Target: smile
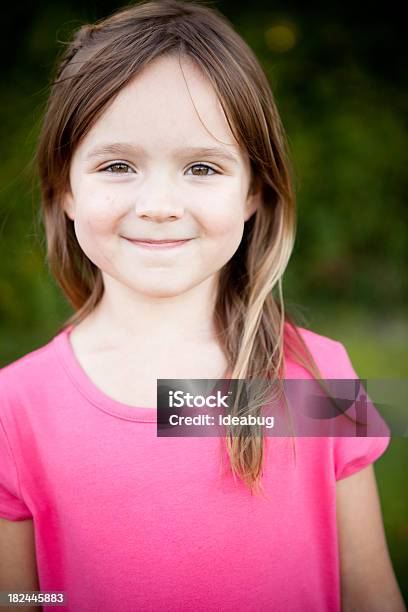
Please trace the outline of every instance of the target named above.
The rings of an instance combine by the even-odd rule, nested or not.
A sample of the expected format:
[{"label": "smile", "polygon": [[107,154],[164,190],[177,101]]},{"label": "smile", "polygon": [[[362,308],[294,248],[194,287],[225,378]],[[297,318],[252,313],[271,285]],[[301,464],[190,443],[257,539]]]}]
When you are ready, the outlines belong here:
[{"label": "smile", "polygon": [[126,238],[127,241],[139,247],[152,250],[159,249],[164,249],[177,248],[182,246],[191,241],[191,239],[182,240],[174,241],[141,241],[128,239]]}]

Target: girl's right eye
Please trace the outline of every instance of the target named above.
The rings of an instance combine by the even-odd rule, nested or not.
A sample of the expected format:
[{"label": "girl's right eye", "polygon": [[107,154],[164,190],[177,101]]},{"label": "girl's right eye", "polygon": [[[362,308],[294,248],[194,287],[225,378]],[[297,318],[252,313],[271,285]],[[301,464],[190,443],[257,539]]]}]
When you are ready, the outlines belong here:
[{"label": "girl's right eye", "polygon": [[106,167],[101,169],[100,172],[108,172],[114,174],[125,174],[129,173],[125,171],[121,172],[116,172],[112,170],[111,169],[115,167],[120,167],[125,169],[131,169],[129,165],[123,162],[115,162]]}]

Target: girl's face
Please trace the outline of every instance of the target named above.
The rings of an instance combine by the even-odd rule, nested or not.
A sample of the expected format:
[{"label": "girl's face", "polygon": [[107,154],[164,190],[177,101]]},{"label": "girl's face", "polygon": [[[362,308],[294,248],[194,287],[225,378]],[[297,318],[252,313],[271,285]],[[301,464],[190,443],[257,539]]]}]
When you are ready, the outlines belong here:
[{"label": "girl's face", "polygon": [[[64,211],[74,222],[77,239],[85,254],[101,271],[133,291],[152,297],[176,296],[213,277],[231,258],[241,242],[245,223],[259,204],[257,195],[247,196],[250,180],[249,158],[236,144],[213,88],[194,63],[184,57],[182,65],[194,104],[208,131],[201,122],[192,103],[177,58],[162,56],[152,62],[123,89],[77,147],[72,160],[70,171],[71,190],[64,198]],[[136,244],[130,240],[189,240],[182,245],[172,248],[147,248]]]}]

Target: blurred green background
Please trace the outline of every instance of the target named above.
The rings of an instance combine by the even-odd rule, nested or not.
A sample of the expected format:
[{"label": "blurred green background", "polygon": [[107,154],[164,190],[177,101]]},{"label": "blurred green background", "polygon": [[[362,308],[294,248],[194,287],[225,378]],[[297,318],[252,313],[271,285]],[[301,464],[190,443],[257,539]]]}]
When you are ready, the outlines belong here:
[{"label": "blurred green background", "polygon": [[[284,292],[289,310],[298,314],[303,325],[344,343],[360,378],[408,378],[407,268],[408,218],[406,195],[408,191],[408,141],[406,127],[407,94],[406,77],[405,20],[394,9],[385,14],[385,7],[369,10],[355,3],[286,1],[249,3],[231,2],[210,3],[226,15],[256,52],[270,80],[288,136],[296,178],[298,207],[298,229],[295,249],[285,277]],[[30,165],[46,99],[49,77],[62,41],[67,41],[73,28],[104,16],[123,5],[117,2],[76,0],[11,3],[3,13],[2,76],[0,87],[1,130],[0,201],[0,367],[47,342],[71,311],[49,274],[45,260],[44,233],[38,222],[38,187],[33,187]],[[407,485],[408,447],[406,439],[394,439],[388,451],[375,464],[387,537],[394,568],[406,601],[408,597],[408,494]]]}]

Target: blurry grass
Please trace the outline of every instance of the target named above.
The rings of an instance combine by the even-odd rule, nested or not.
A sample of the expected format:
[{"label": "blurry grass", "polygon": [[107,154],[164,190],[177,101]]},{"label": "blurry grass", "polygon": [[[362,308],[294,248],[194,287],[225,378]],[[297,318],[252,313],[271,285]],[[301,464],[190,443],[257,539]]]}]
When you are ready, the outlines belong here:
[{"label": "blurry grass", "polygon": [[388,315],[383,317],[371,315],[364,311],[341,309],[331,315],[320,311],[318,315],[313,317],[316,331],[341,341],[345,346],[356,370],[361,378],[408,378],[408,318],[396,313],[392,318]]}]

